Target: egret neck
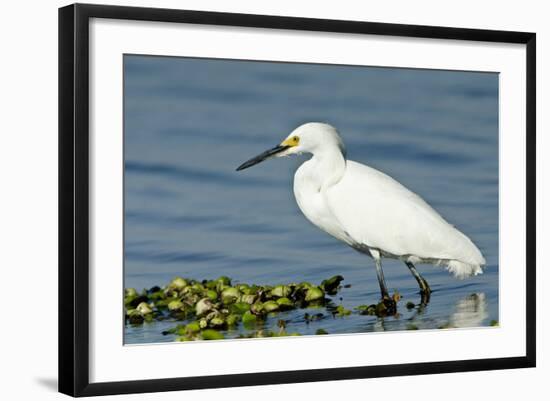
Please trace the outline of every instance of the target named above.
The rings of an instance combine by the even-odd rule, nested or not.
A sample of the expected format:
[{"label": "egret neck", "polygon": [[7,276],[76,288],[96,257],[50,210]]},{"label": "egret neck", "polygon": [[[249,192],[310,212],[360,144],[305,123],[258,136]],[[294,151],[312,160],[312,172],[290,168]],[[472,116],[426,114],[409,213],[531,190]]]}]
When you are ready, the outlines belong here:
[{"label": "egret neck", "polygon": [[353,242],[339,222],[334,217],[326,198],[327,191],[341,180],[346,170],[346,161],[343,148],[337,144],[329,141],[310,148],[306,151],[313,155],[311,159],[302,164],[295,173],[294,182],[294,193],[298,206],[307,219],[319,228],[338,239],[352,246]]},{"label": "egret neck", "polygon": [[310,181],[316,188],[318,192],[322,192],[333,185],[339,182],[345,173],[346,165],[345,151],[335,144],[329,143],[323,143],[311,150],[313,157],[307,162],[301,168],[311,181]]}]

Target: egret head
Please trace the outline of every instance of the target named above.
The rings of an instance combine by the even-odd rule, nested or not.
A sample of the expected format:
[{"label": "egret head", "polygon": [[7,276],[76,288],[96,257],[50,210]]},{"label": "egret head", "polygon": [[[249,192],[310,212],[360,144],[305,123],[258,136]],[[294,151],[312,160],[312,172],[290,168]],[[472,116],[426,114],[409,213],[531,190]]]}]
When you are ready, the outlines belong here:
[{"label": "egret head", "polygon": [[332,151],[336,150],[340,152],[345,156],[345,147],[336,129],[330,125],[325,123],[311,122],[302,125],[293,130],[281,143],[273,148],[266,151],[240,165],[236,170],[239,171],[247,168],[273,157],[280,157],[294,154],[311,153],[313,154],[327,150]]}]

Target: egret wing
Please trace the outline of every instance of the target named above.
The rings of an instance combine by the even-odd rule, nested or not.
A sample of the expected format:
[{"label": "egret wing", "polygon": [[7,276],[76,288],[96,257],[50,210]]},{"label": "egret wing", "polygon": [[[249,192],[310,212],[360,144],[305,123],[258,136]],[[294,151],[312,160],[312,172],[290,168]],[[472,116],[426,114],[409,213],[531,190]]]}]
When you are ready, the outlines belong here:
[{"label": "egret wing", "polygon": [[332,212],[349,235],[359,244],[378,249],[395,256],[413,255],[423,259],[457,260],[468,263],[480,264],[485,262],[479,250],[467,237],[446,221],[429,205],[420,197],[389,176],[373,168],[348,160],[345,174],[339,182],[326,191],[327,202]]}]

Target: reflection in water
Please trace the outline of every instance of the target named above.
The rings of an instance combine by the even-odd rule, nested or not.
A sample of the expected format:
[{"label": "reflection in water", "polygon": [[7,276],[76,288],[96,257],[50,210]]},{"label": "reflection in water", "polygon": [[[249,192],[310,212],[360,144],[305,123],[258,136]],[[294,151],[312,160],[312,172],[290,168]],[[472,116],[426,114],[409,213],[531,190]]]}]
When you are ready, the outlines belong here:
[{"label": "reflection in water", "polygon": [[[430,310],[433,304],[426,304],[420,303],[413,309],[409,311],[405,311],[401,308],[396,316],[381,318],[374,322],[371,331],[413,330],[424,329],[442,329],[453,328],[476,327],[484,326],[488,325],[490,315],[487,300],[485,293],[480,292],[478,293],[473,293],[463,298],[457,300],[454,305],[450,308],[448,315],[435,316]],[[444,301],[440,299],[437,301]]]},{"label": "reflection in water", "polygon": [[483,321],[487,319],[489,316],[487,309],[486,297],[484,293],[474,293],[457,302],[455,312],[450,317],[449,325],[455,327],[474,327],[481,326]]}]

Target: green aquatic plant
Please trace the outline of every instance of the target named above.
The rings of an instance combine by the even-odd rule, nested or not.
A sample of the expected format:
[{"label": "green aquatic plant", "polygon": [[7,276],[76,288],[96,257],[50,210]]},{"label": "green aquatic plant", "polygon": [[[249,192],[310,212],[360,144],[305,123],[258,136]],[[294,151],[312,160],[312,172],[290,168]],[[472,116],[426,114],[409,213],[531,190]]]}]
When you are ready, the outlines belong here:
[{"label": "green aquatic plant", "polygon": [[336,308],[335,315],[338,316],[347,316],[352,314],[351,310],[346,309],[344,306],[340,305]]},{"label": "green aquatic plant", "polygon": [[257,315],[254,314],[250,311],[246,311],[242,316],[242,321],[244,325],[249,327],[255,325],[258,320]]},{"label": "green aquatic plant", "polygon": [[[310,324],[332,316],[343,318],[354,313],[342,305],[335,306],[330,297],[335,295],[342,289],[341,282],[345,279],[338,275],[322,281],[319,285],[309,282],[278,284],[274,286],[243,283],[233,283],[229,277],[221,276],[216,279],[199,281],[183,277],[176,277],[163,287],[155,286],[139,292],[134,288],[127,288],[124,292],[124,302],[126,313],[126,322],[131,325],[138,326],[148,322],[167,320],[178,322],[174,327],[163,331],[163,335],[174,335],[177,341],[224,339],[228,335],[240,338],[272,337],[298,335],[298,333],[287,332],[287,321],[279,318],[275,324],[272,319],[290,310],[305,308],[322,310],[316,313],[305,313],[303,323]],[[355,307],[355,313],[378,315],[381,304]],[[327,334],[324,329],[318,328],[316,334]],[[325,307],[328,314],[321,313]],[[241,331],[248,330],[248,334]]]},{"label": "green aquatic plant", "polygon": [[279,304],[275,301],[269,300],[271,301],[266,301],[263,305],[263,310],[267,313],[274,312],[279,310]]},{"label": "green aquatic plant", "polygon": [[136,309],[140,314],[145,315],[151,314],[153,311],[149,305],[145,302],[141,302],[136,308]]},{"label": "green aquatic plant", "polygon": [[169,289],[174,289],[179,290],[184,288],[188,286],[188,282],[184,279],[180,277],[175,277],[170,283],[168,286]]},{"label": "green aquatic plant", "polygon": [[345,279],[340,275],[336,275],[326,280],[323,280],[320,287],[328,294],[331,295],[335,295],[341,282]]},{"label": "green aquatic plant", "polygon": [[292,289],[290,286],[286,285],[278,285],[271,290],[271,295],[274,297],[280,298],[284,298],[288,297],[292,293]]},{"label": "green aquatic plant", "polygon": [[310,302],[317,301],[324,299],[325,294],[323,290],[319,287],[315,286],[311,286],[313,287],[308,288],[306,292],[305,299],[306,302]]},{"label": "green aquatic plant", "polygon": [[278,305],[280,310],[289,310],[294,308],[295,307],[294,304],[289,298],[285,297],[280,297],[282,298],[278,298],[276,302]]},{"label": "green aquatic plant", "polygon": [[174,311],[182,309],[184,306],[183,302],[182,302],[179,300],[173,300],[169,302],[167,306],[170,311]]},{"label": "green aquatic plant", "polygon": [[221,294],[221,298],[223,303],[225,304],[229,304],[233,303],[239,299],[241,295],[240,291],[237,288],[233,287],[228,287],[223,290]]},{"label": "green aquatic plant", "polygon": [[203,315],[212,310],[213,310],[214,305],[209,298],[202,298],[196,303],[195,308],[195,312],[197,316],[199,316]]}]

